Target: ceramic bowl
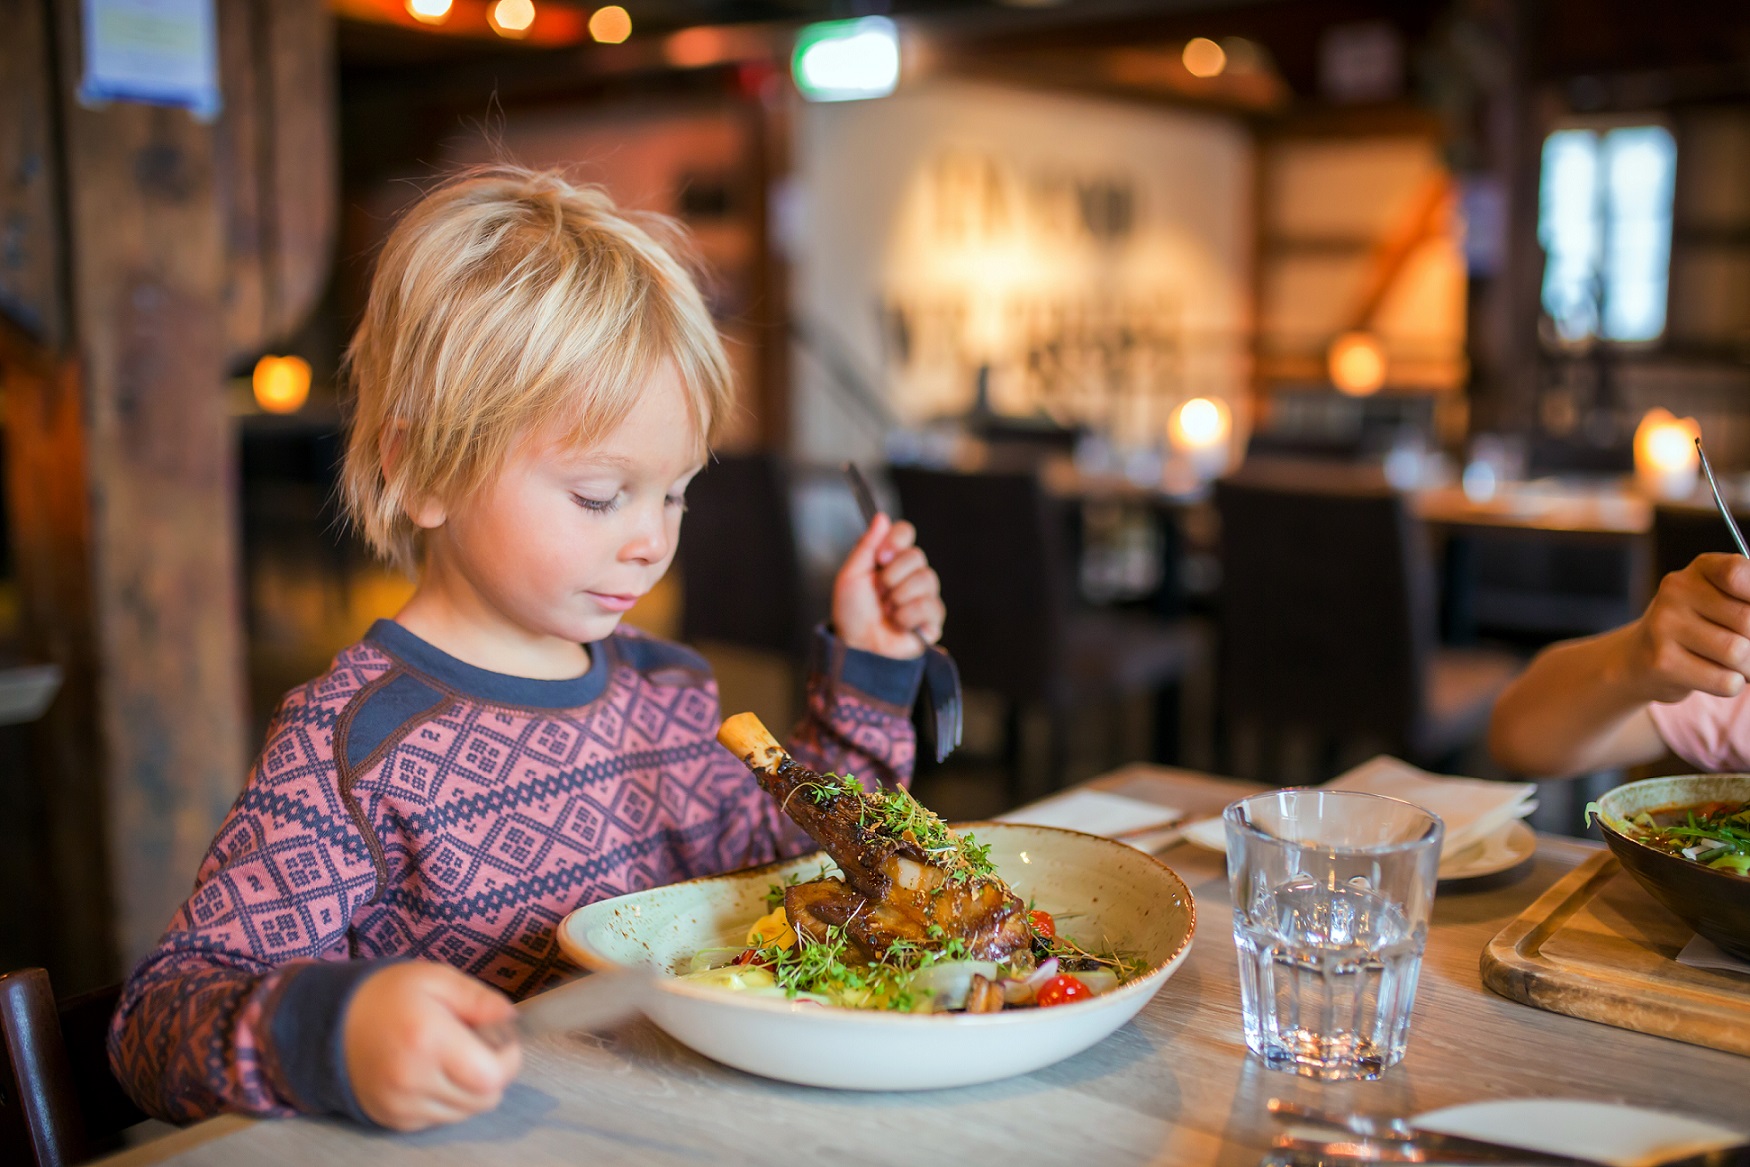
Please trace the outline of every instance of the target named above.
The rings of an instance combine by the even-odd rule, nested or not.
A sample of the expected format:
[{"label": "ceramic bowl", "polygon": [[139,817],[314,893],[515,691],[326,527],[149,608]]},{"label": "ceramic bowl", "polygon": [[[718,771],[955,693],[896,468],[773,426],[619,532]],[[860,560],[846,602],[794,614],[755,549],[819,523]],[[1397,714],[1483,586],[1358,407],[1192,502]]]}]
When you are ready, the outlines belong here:
[{"label": "ceramic bowl", "polygon": [[[1196,925],[1192,894],[1178,875],[1153,857],[1111,840],[1056,828],[978,822],[958,828],[973,831],[1017,894],[1061,919],[1060,932],[1086,947],[1138,954],[1148,970],[1120,987],[1084,1002],[987,1014],[899,1014],[757,998],[663,976],[646,1009],[652,1021],[677,1040],[712,1059],[766,1077],[816,1086],[862,1090],[915,1090],[967,1085],[1027,1073],[1087,1049],[1124,1024],[1152,998],[1187,956]],[[629,894],[580,908],[564,918],[557,936],[566,955],[588,969],[648,965],[673,975],[703,948],[739,945],[748,926],[764,912],[767,889],[794,872],[806,879],[817,874],[824,856],[818,855]]]},{"label": "ceramic bowl", "polygon": [[1750,959],[1750,877],[1711,868],[1634,840],[1621,833],[1630,818],[1643,811],[1658,811],[1712,801],[1750,801],[1750,773],[1686,775],[1648,779],[1619,786],[1597,800],[1605,840],[1625,869],[1657,900],[1717,946],[1743,959]]}]

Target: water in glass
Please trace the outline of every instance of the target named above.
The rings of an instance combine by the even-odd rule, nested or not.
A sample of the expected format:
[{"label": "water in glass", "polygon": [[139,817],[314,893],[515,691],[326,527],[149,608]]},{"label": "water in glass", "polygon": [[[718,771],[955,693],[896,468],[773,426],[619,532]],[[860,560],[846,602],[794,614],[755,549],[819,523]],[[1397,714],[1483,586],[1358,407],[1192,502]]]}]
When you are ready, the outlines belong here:
[{"label": "water in glass", "polygon": [[[1332,801],[1332,794],[1297,791],[1261,796],[1230,807],[1229,861],[1246,1038],[1249,1048],[1271,1067],[1325,1079],[1372,1079],[1403,1058],[1437,867],[1440,830],[1438,819],[1398,801],[1360,794]],[[1369,814],[1394,821],[1368,830]],[[1234,811],[1262,799],[1274,800],[1273,806]]]}]

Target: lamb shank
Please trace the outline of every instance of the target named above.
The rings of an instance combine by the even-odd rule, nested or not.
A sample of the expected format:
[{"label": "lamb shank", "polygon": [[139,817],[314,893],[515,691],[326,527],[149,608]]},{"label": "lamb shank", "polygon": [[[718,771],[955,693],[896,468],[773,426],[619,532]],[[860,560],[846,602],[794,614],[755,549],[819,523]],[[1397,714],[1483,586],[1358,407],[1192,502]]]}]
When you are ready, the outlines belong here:
[{"label": "lamb shank", "polygon": [[818,774],[792,758],[753,713],[742,713],[724,722],[718,739],[749,767],[761,785],[837,864],[844,878],[824,878],[788,887],[783,901],[791,927],[817,941],[825,940],[828,928],[839,928],[869,959],[879,959],[898,942],[934,950],[955,939],[964,944],[968,958],[1002,962],[1028,950],[1032,937],[1025,905],[995,873],[981,847],[954,832],[903,790],[867,793],[854,778]]}]

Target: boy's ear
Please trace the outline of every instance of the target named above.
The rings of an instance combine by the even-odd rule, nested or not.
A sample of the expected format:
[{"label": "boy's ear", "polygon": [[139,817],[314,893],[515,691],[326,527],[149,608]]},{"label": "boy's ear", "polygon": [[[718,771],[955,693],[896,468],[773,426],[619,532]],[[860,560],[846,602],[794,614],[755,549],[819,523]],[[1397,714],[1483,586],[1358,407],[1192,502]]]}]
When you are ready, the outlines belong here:
[{"label": "boy's ear", "polygon": [[[392,480],[394,469],[399,459],[408,428],[404,419],[385,423],[380,442],[381,469],[385,481]],[[403,511],[416,526],[430,530],[443,525],[447,517],[446,509],[438,500],[427,497],[406,500],[402,506]]]}]

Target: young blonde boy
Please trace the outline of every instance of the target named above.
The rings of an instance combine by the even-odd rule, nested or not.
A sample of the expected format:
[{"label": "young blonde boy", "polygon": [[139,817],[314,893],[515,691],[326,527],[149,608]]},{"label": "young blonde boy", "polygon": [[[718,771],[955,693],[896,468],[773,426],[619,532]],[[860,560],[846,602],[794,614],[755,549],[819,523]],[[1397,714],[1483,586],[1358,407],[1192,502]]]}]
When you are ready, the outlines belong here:
[{"label": "young blonde boy", "polygon": [[[230,1110],[262,1115],[326,1111],[409,1131],[491,1109],[520,1065],[518,1048],[493,1049],[476,1030],[508,1018],[512,1003],[572,973],[554,943],[555,924],[580,903],[791,854],[811,846],[713,736],[721,713],[707,664],[691,651],[617,627],[623,614],[662,577],[673,555],[686,491],[731,400],[726,356],[695,285],[659,237],[661,222],[621,213],[603,194],[551,174],[500,168],[465,176],[430,193],[392,232],[348,359],[357,398],[344,470],[345,505],[376,549],[419,574],[413,599],[281,703],[258,761],[161,943],[130,976],[110,1035],[117,1076],[146,1111],[179,1122]],[[905,783],[915,754],[908,714],[921,675],[915,627],[934,640],[945,618],[937,582],[906,525],[875,520],[835,578],[832,633],[821,632],[805,717],[789,746],[812,765]]]}]

